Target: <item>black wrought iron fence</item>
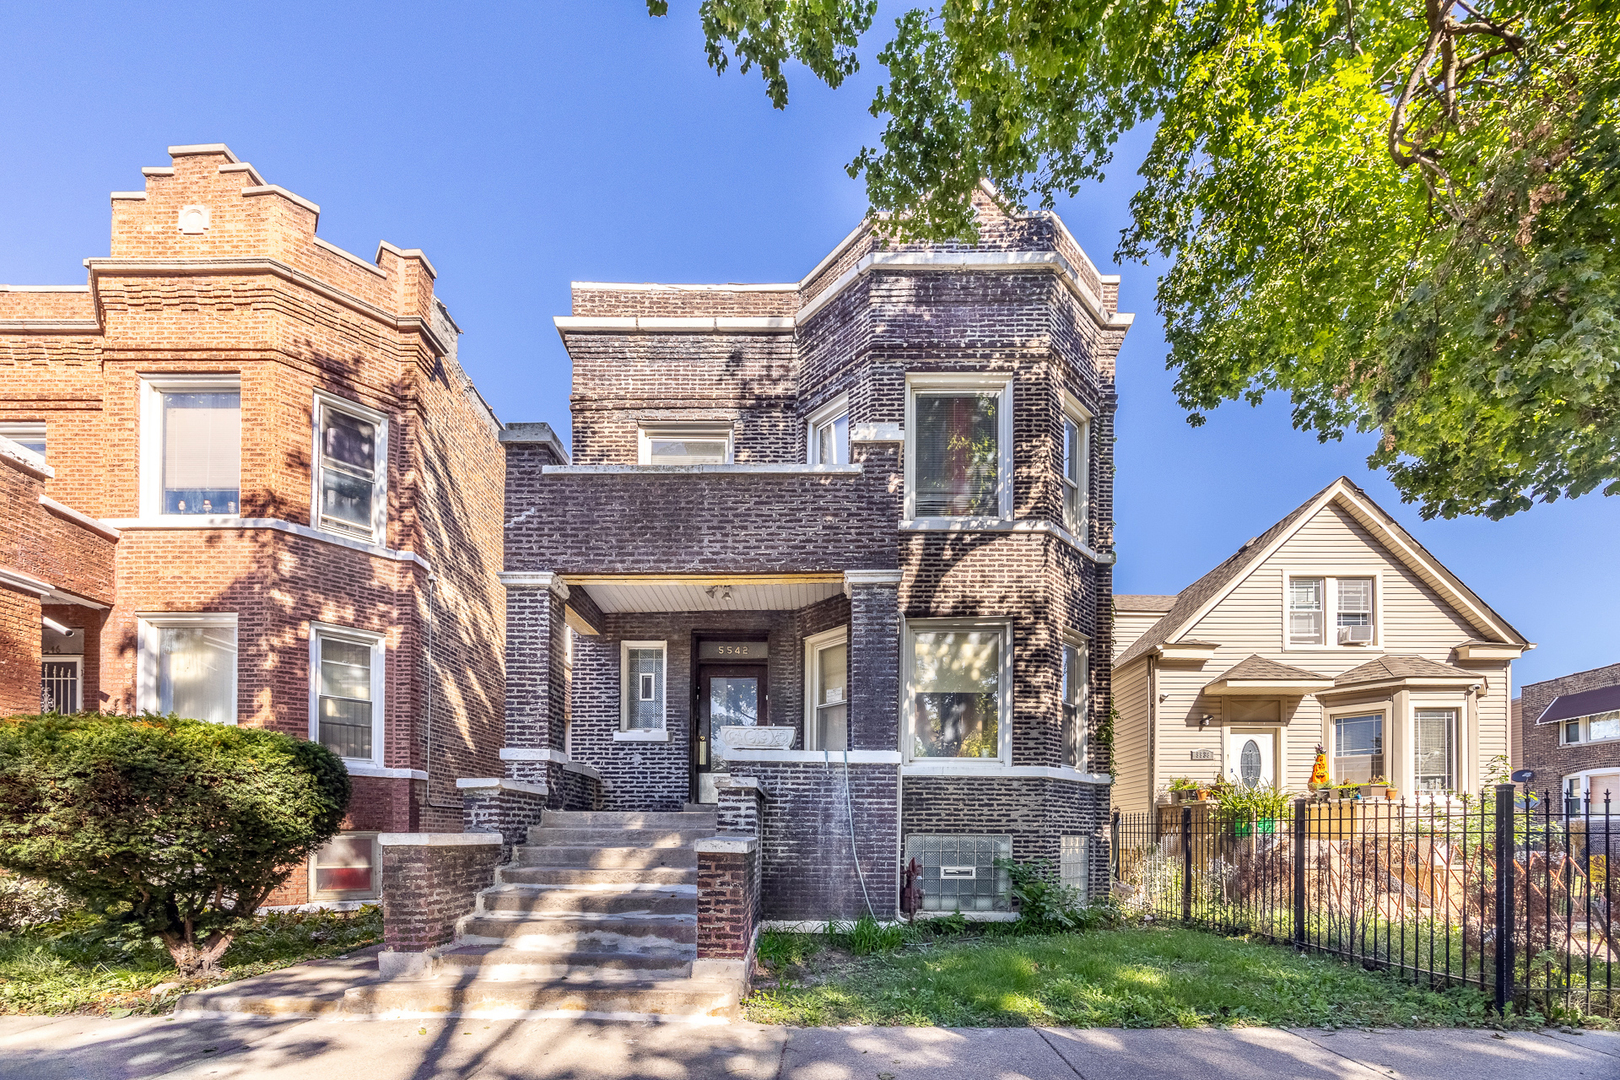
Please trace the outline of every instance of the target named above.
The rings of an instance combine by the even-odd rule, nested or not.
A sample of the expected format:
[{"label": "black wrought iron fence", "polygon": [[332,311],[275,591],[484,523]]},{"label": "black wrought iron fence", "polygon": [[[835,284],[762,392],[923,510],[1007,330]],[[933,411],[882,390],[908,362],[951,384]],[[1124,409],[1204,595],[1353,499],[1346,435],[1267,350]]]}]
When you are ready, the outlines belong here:
[{"label": "black wrought iron fence", "polygon": [[1414,802],[1377,799],[1297,800],[1275,817],[1230,816],[1208,801],[1161,807],[1153,814],[1114,814],[1112,854],[1115,894],[1128,909],[1225,933],[1242,933],[1363,964],[1436,988],[1467,983],[1494,995],[1497,1007],[1537,1008],[1550,1016],[1571,1012],[1620,1016],[1615,984],[1620,957],[1612,912],[1620,891],[1612,870],[1620,841],[1607,792],[1594,803],[1523,794],[1504,784],[1485,797],[1438,797]]}]

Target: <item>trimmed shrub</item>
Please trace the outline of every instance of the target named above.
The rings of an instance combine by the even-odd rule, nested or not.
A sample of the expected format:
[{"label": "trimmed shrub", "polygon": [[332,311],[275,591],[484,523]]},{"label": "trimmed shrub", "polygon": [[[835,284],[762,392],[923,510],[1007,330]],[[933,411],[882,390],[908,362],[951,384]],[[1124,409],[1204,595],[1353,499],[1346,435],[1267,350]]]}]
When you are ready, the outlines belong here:
[{"label": "trimmed shrub", "polygon": [[57,884],[114,922],[130,924],[161,939],[183,976],[211,975],[241,920],[251,917],[273,890],[338,830],[351,795],[350,779],[339,757],[320,745],[269,731],[149,714],[134,717],[87,713],[15,717],[0,722],[0,867]]}]

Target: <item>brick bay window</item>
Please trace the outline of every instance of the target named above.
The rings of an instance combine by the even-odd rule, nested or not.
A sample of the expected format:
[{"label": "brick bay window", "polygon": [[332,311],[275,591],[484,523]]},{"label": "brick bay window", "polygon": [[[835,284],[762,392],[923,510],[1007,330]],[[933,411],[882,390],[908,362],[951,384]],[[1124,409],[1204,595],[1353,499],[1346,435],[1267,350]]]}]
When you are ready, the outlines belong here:
[{"label": "brick bay window", "polygon": [[913,521],[961,524],[974,521],[1000,521],[1012,518],[1011,451],[1012,390],[1010,375],[914,374],[908,376],[905,461],[906,475],[906,517]]},{"label": "brick bay window", "polygon": [[380,860],[377,854],[377,833],[344,833],[332,839],[311,857],[309,895],[312,900],[329,902],[362,901],[376,898],[379,893]]},{"label": "brick bay window", "polygon": [[319,529],[380,543],[385,539],[387,495],[387,419],[383,414],[318,392],[314,400],[313,425],[315,436],[311,524]]},{"label": "brick bay window", "polygon": [[216,723],[235,724],[237,719],[237,614],[164,612],[138,615],[137,708]]},{"label": "brick bay window", "polygon": [[349,628],[312,623],[310,635],[311,704],[310,737],[348,761],[382,765],[385,671],[385,647],[382,635]]},{"label": "brick bay window", "polygon": [[905,761],[949,771],[963,765],[1010,764],[1011,734],[1011,691],[1009,635],[1006,624],[938,622],[930,620],[907,623],[905,652],[906,717],[903,739]]},{"label": "brick bay window", "polygon": [[638,430],[638,463],[644,465],[702,465],[729,464],[732,460],[732,428],[728,422],[715,423],[642,425]]},{"label": "brick bay window", "polygon": [[1287,575],[1286,583],[1285,648],[1328,648],[1374,646],[1378,644],[1378,622],[1375,605],[1377,590],[1375,577],[1369,576],[1333,576]]},{"label": "brick bay window", "polygon": [[666,710],[666,671],[667,649],[665,641],[626,641],[621,643],[621,715],[620,730],[615,733],[615,741],[668,741]]},{"label": "brick bay window", "polygon": [[805,638],[805,671],[806,675],[804,749],[842,751],[848,749],[848,685],[849,655],[847,626]]},{"label": "brick bay window", "polygon": [[1088,644],[1082,636],[1070,634],[1065,636],[1062,648],[1061,692],[1062,696],[1062,727],[1061,736],[1065,765],[1082,770],[1086,769],[1088,703],[1089,699]]},{"label": "brick bay window", "polygon": [[238,375],[153,376],[142,378],[140,479],[142,516],[237,516],[240,512],[241,431],[241,395]]},{"label": "brick bay window", "polygon": [[841,396],[811,413],[807,423],[807,463],[811,465],[841,465],[849,463],[849,409],[847,396]]},{"label": "brick bay window", "polygon": [[1080,543],[1087,543],[1090,510],[1089,473],[1090,413],[1071,397],[1065,395],[1060,479],[1063,499],[1062,517],[1064,528]]}]

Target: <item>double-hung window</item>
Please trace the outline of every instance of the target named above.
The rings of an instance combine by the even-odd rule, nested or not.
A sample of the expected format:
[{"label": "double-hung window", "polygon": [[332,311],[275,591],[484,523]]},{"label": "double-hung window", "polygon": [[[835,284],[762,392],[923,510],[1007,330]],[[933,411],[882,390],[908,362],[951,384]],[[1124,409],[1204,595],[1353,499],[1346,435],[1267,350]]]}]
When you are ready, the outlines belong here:
[{"label": "double-hung window", "polygon": [[138,655],[137,707],[144,710],[218,723],[234,724],[237,719],[237,615],[233,613],[164,612],[137,616]]},{"label": "double-hung window", "polygon": [[1288,646],[1369,646],[1377,643],[1376,589],[1374,578],[1369,576],[1326,576],[1290,575],[1287,579],[1286,596],[1287,602],[1286,625]]},{"label": "double-hung window", "polygon": [[1012,389],[1010,377],[998,375],[915,375],[908,376],[906,474],[906,512],[909,519],[965,519],[1002,520],[1012,518]]},{"label": "double-hung window", "polygon": [[692,465],[727,464],[732,461],[732,429],[729,423],[714,424],[644,425],[638,429],[638,463],[645,465]]},{"label": "double-hung window", "polygon": [[807,423],[807,462],[811,465],[840,465],[849,463],[849,413],[847,397],[840,397],[812,413]]},{"label": "double-hung window", "polygon": [[1067,398],[1064,409],[1061,460],[1062,513],[1064,528],[1080,542],[1086,543],[1089,520],[1089,468],[1090,414],[1075,401]]},{"label": "double-hung window", "polygon": [[241,396],[239,375],[155,376],[142,378],[141,456],[142,516],[234,516],[240,514],[241,426]]},{"label": "double-hung window", "polygon": [[316,624],[311,626],[311,738],[345,759],[382,764],[385,673],[385,649],[383,635],[350,628]]},{"label": "double-hung window", "polygon": [[1333,721],[1334,755],[1332,777],[1338,783],[1363,783],[1385,778],[1384,750],[1384,716],[1381,712],[1361,715],[1338,716]]},{"label": "double-hung window", "polygon": [[848,691],[849,657],[847,628],[842,627],[805,639],[806,707],[804,746],[807,750],[843,751],[849,748],[848,729]]},{"label": "double-hung window", "polygon": [[1062,694],[1062,729],[1061,736],[1065,765],[1084,770],[1087,750],[1088,646],[1084,639],[1077,637],[1066,637],[1062,646],[1061,690]]},{"label": "double-hung window", "polygon": [[667,739],[666,692],[667,647],[665,641],[626,641],[621,643],[621,737],[651,739]]},{"label": "double-hung window", "polygon": [[314,405],[315,457],[312,524],[326,531],[382,542],[386,536],[387,446],[387,419],[382,413],[317,392]]},{"label": "double-hung window", "polygon": [[1449,792],[1457,788],[1457,737],[1458,711],[1454,709],[1440,709],[1418,708],[1414,714],[1414,783],[1418,792]]},{"label": "double-hung window", "polygon": [[47,431],[45,422],[0,422],[0,436],[11,440],[41,462],[46,461]]},{"label": "double-hung window", "polygon": [[929,621],[907,624],[906,711],[903,741],[907,761],[942,759],[1010,764],[1010,650],[1006,625],[938,622]]}]

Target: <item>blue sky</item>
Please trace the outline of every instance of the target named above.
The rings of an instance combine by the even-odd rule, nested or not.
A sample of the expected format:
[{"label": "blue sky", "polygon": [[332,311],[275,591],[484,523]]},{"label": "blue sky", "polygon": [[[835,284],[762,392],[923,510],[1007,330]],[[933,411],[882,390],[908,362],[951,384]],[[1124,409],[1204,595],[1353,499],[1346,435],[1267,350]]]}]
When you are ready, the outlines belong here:
[{"label": "blue sky", "polygon": [[[675,0],[670,18],[649,20],[640,0],[529,4],[283,3],[272,5],[56,3],[0,6],[7,61],[0,69],[0,281],[18,284],[83,282],[82,258],[108,254],[108,191],[141,187],[140,166],[167,164],[166,145],[224,141],[267,178],[322,205],[321,236],[369,258],[379,239],[424,248],[439,270],[438,289],[464,330],[460,358],[503,420],[545,420],[566,431],[569,369],[550,317],[568,312],[570,280],[796,281],[859,220],[866,200],[842,167],[879,129],[865,109],[883,70],[871,59],[900,6],[885,5],[860,74],[836,92],[799,76],[786,112],[771,109],[756,74],[716,77],[705,65],[694,0]],[[1615,610],[1620,593],[1620,500],[1596,496],[1537,508],[1506,521],[1423,522],[1382,477],[1365,469],[1366,438],[1325,445],[1290,428],[1285,401],[1222,407],[1202,429],[1190,429],[1175,406],[1153,295],[1155,268],[1123,266],[1122,309],[1138,314],[1119,359],[1117,592],[1175,592],[1341,473],[1354,479],[1539,647],[1515,667],[1517,684],[1620,660]],[[1108,270],[1135,182],[1131,145],[1106,182],[1057,208],[1093,259]]]}]

